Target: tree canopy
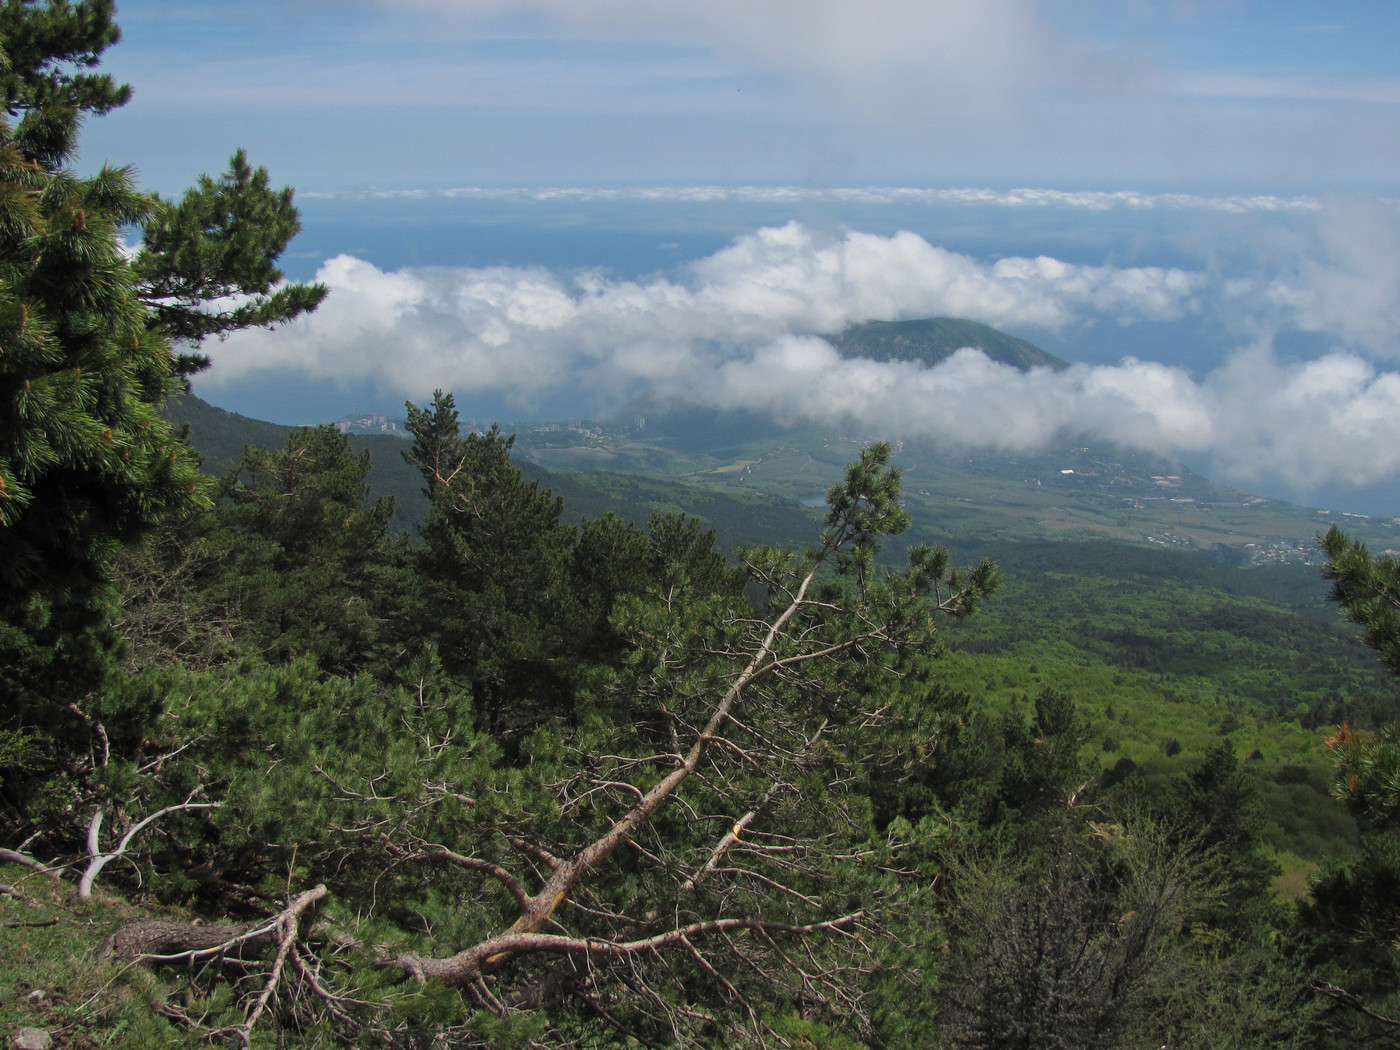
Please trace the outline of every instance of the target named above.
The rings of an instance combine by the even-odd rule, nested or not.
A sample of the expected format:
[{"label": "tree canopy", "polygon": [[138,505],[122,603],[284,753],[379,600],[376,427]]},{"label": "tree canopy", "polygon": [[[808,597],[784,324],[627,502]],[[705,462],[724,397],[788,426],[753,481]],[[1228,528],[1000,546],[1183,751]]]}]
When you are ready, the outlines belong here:
[{"label": "tree canopy", "polygon": [[[313,310],[325,290],[285,284],[275,262],[298,225],[292,197],[236,152],[228,172],[170,203],[140,192],[125,169],[80,176],[69,169],[81,120],[127,102],[129,90],[92,70],[117,36],[111,0],[2,0],[0,17],[0,527],[0,901],[28,909],[52,884],[69,887],[62,920],[14,919],[0,943],[0,1013],[71,1010],[73,1045],[492,1047],[1097,1047],[1308,1048],[1393,1043],[1397,994],[1395,733],[1338,735],[1339,789],[1377,833],[1358,862],[1324,869],[1294,914],[1278,905],[1259,785],[1234,752],[1232,710],[1187,767],[1149,783],[1128,759],[1106,773],[1073,696],[1047,684],[1000,707],[941,680],[945,623],[972,615],[1001,582],[989,560],[960,570],[945,547],[892,548],[911,522],[890,446],[874,442],[856,455],[802,544],[723,551],[698,519],[659,512],[643,527],[610,514],[570,525],[558,496],[522,475],[502,430],[463,433],[451,394],[408,409],[411,449],[432,505],[415,544],[388,534],[391,506],[368,495],[368,463],[333,426],[295,431],[281,449],[250,448],[214,486],[199,479],[196,456],[156,409],[202,361],[201,340]],[[1324,540],[1337,599],[1387,660],[1397,651],[1396,568],[1333,532]],[[70,967],[51,999],[15,991],[38,964]],[[101,950],[40,938],[81,936],[102,925]]]},{"label": "tree canopy", "polygon": [[[81,176],[70,169],[83,119],[127,103],[132,90],[93,70],[118,36],[112,0],[9,0],[0,7],[0,82],[4,86],[5,112],[0,122],[0,408],[0,614],[12,620],[35,598],[49,605],[83,598],[101,579],[113,546],[208,503],[194,455],[157,408],[185,375],[208,363],[194,351],[205,336],[288,320],[316,306],[326,294],[320,286],[283,285],[274,262],[299,227],[290,190],[272,191],[265,170],[252,168],[239,150],[222,180],[205,179],[176,206],[139,191],[127,167]],[[143,240],[134,260],[125,244],[133,234]],[[230,296],[245,300],[230,309],[221,303]]]}]

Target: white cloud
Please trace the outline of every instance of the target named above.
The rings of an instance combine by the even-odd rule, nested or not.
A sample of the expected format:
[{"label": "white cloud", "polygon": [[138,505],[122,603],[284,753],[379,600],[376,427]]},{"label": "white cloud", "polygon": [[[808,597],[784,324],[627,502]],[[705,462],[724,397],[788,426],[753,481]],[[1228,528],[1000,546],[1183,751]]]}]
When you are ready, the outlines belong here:
[{"label": "white cloud", "polygon": [[1082,433],[1143,448],[1191,450],[1209,447],[1213,425],[1200,390],[1183,370],[1127,359],[1118,366],[1075,365],[1062,373],[1040,368],[1027,373],[993,362],[978,350],[964,349],[931,370],[911,362],[891,363],[841,359],[829,344],[816,338],[783,337],[744,360],[729,360],[717,372],[714,381],[690,392],[712,403],[775,412],[780,418],[811,417],[826,420],[852,419],[861,426],[892,437],[924,436],[959,445],[1015,451],[1033,450],[1067,433]]},{"label": "white cloud", "polygon": [[992,362],[979,351],[964,349],[937,367],[840,359],[829,343],[810,337],[784,336],[744,359],[727,360],[708,381],[699,381],[684,393],[703,403],[773,412],[781,419],[852,420],[866,432],[891,437],[928,437],[952,445],[1020,452],[1042,448],[1071,434],[1169,455],[1208,454],[1223,480],[1244,484],[1284,484],[1300,494],[1330,483],[1364,486],[1400,473],[1400,374],[1380,371],[1354,355],[1332,354],[1308,363],[1280,364],[1266,347],[1240,352],[1199,383],[1182,369],[1128,358],[1113,366],[1074,365],[1061,373],[1042,369],[1026,373]]},{"label": "white cloud", "polygon": [[[1285,482],[1300,492],[1328,482],[1369,483],[1400,472],[1400,374],[1380,371],[1357,354],[1335,351],[1308,362],[1281,361],[1263,341],[1197,379],[1183,369],[1143,360],[1023,373],[965,349],[936,367],[842,359],[822,335],[868,319],[952,314],[1002,326],[1055,328],[1105,316],[1123,323],[1168,320],[1211,307],[1204,275],[1175,269],[1091,267],[1048,258],[1010,258],[989,264],[931,245],[914,234],[820,236],[801,224],[759,230],[690,265],[682,278],[623,282],[592,271],[565,277],[537,268],[383,270],[348,255],[326,261],[318,276],[333,292],[319,312],[286,330],[239,332],[215,350],[210,383],[261,372],[295,372],[324,379],[369,379],[418,399],[433,388],[498,394],[526,408],[536,399],[568,395],[581,413],[614,411],[640,391],[709,406],[769,410],[782,419],[857,420],[865,430],[895,437],[920,435],[971,446],[1027,451],[1073,432],[1167,454],[1209,453],[1223,478],[1239,482]],[[1377,240],[1334,233],[1334,256],[1270,284],[1253,281],[1231,287],[1234,302],[1250,291],[1263,318],[1282,309],[1309,324],[1347,318],[1356,332],[1379,331],[1400,298],[1400,271],[1377,250]],[[1375,278],[1366,289],[1341,287],[1368,272]]]},{"label": "white cloud", "polygon": [[300,198],[337,200],[446,199],[546,202],[752,203],[778,205],[821,203],[866,205],[989,206],[1022,209],[1070,208],[1098,212],[1120,209],[1139,211],[1162,210],[1236,213],[1313,213],[1322,206],[1318,198],[1308,196],[1252,195],[1207,196],[1188,194],[1152,194],[1135,191],[1068,191],[1026,188],[1007,191],[979,188],[736,186],[590,187],[485,187],[366,189],[333,191],[311,190],[299,192]]},{"label": "white cloud", "polygon": [[1284,319],[1302,330],[1329,334],[1368,352],[1389,357],[1400,357],[1400,211],[1393,202],[1372,198],[1342,197],[1325,200],[1314,233],[1292,246],[1292,253],[1275,263],[1280,271],[1259,289],[1248,284],[1241,286],[1247,294],[1257,294],[1277,307]]},{"label": "white cloud", "polygon": [[1351,354],[1333,353],[1309,362],[1282,364],[1263,346],[1239,352],[1208,379],[1201,391],[1218,426],[1211,450],[1224,475],[1243,481],[1280,478],[1304,492],[1330,482],[1361,485],[1383,480],[1400,472],[1400,373],[1378,371],[1373,365]]},{"label": "white cloud", "polygon": [[743,358],[785,335],[834,333],[863,320],[939,314],[973,318],[997,325],[1061,327],[1085,311],[1110,312],[1123,319],[1168,319],[1192,310],[1201,277],[1177,269],[1076,266],[1048,258],[1005,259],[989,265],[938,247],[909,232],[886,237],[854,232],[826,238],[795,223],[757,231],[689,267],[683,280],[616,281],[589,271],[567,279],[541,269],[408,269],[390,273],[347,255],[327,261],[316,278],[332,288],[330,300],[313,316],[284,332],[240,332],[220,347],[207,381],[216,382],[267,369],[293,369],[323,377],[371,377],[412,394],[437,386],[500,392],[524,404],[543,392],[578,391],[597,403],[614,403],[640,381],[688,389],[726,362]]}]

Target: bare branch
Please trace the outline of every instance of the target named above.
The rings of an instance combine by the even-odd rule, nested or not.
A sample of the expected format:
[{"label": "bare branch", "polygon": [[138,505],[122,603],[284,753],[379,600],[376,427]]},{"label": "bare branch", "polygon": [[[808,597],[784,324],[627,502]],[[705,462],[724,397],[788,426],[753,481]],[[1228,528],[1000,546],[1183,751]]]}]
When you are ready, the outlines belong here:
[{"label": "bare branch", "polygon": [[1389,1026],[1400,1028],[1400,1021],[1375,1012],[1366,1007],[1361,997],[1347,990],[1323,981],[1314,981],[1311,986],[1318,993],[1326,996],[1379,1022]]},{"label": "bare branch", "polygon": [[[188,801],[183,803],[165,807],[143,819],[127,831],[110,853],[100,852],[100,831],[106,808],[103,804],[97,807],[90,822],[87,835],[87,845],[89,856],[89,863],[80,880],[78,894],[80,898],[90,898],[95,880],[109,862],[124,855],[131,841],[139,832],[170,813],[195,810],[220,808],[223,803],[195,803]],[[203,788],[197,788],[190,797],[200,792]]]},{"label": "bare branch", "polygon": [[244,1024],[238,1029],[237,1033],[244,1047],[250,1046],[252,1031],[264,1012],[280,980],[286,960],[295,942],[301,915],[306,909],[326,896],[327,890],[324,884],[320,884],[312,889],[301,894],[281,913],[276,917],[275,923],[280,932],[278,952],[270,975],[259,997]]},{"label": "bare branch", "polygon": [[710,856],[699,872],[686,881],[681,888],[686,892],[693,892],[704,877],[714,871],[730,848],[740,841],[740,837],[753,821],[759,812],[772,798],[779,788],[779,784],[774,782],[755,806],[733,823],[713,849]]},{"label": "bare branch", "polygon": [[631,941],[581,938],[552,934],[526,933],[507,933],[483,942],[466,951],[445,959],[424,958],[413,954],[400,955],[391,963],[422,982],[432,978],[457,987],[470,985],[509,959],[541,953],[611,959],[652,953],[685,945],[689,938],[746,930],[797,935],[839,930],[855,923],[866,915],[863,910],[834,919],[800,925],[768,920],[736,918],[699,921],[649,937]]},{"label": "bare branch", "polygon": [[52,878],[59,879],[60,875],[59,869],[46,865],[33,857],[13,850],[0,848],[0,859],[28,867],[40,873],[48,875]]},{"label": "bare branch", "polygon": [[437,856],[461,867],[482,872],[499,882],[512,896],[522,909],[528,907],[530,900],[529,895],[512,873],[499,865],[477,858],[461,855],[444,846],[437,845],[429,847],[437,852],[423,856]]}]

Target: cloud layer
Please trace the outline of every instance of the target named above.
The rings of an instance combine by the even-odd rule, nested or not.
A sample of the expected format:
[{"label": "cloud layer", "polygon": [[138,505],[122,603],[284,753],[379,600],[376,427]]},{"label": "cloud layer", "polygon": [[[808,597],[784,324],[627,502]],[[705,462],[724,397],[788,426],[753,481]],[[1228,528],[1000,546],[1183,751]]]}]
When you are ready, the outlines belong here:
[{"label": "cloud layer", "polygon": [[749,204],[796,205],[814,203],[869,205],[957,205],[1014,208],[1071,208],[1097,212],[1123,208],[1137,211],[1166,210],[1235,213],[1311,213],[1323,206],[1316,197],[1260,194],[1216,196],[1189,194],[1154,194],[1135,191],[1071,191],[1025,188],[1007,191],[979,188],[736,186],[700,186],[602,187],[459,187],[444,189],[403,188],[374,190],[308,191],[300,194],[301,198],[330,200],[455,199],[496,201],[619,203],[624,202],[707,204],[731,202]]},{"label": "cloud layer", "polygon": [[[1318,228],[1323,250],[1272,263],[1269,274],[1228,281],[1202,271],[1154,267],[1083,266],[1045,257],[980,261],[933,245],[912,233],[823,236],[797,223],[755,231],[670,278],[622,282],[594,270],[567,276],[536,268],[419,268],[387,272],[349,255],[328,259],[317,276],[333,290],[322,310],[285,331],[239,333],[215,350],[210,384],[278,370],[324,379],[369,380],[419,400],[434,387],[500,396],[523,408],[567,396],[578,414],[607,414],[640,392],[707,405],[768,410],[785,419],[847,420],[890,437],[923,436],[973,446],[1026,451],[1073,432],[1168,454],[1209,453],[1223,476],[1236,482],[1284,482],[1300,492],[1329,482],[1370,483],[1400,472],[1400,374],[1379,370],[1370,360],[1393,352],[1400,272],[1383,251],[1397,226],[1364,209],[1360,218],[1347,206]],[[1086,323],[1146,324],[1229,311],[1260,335],[1205,375],[1127,356],[1120,363],[1023,374],[967,349],[937,367],[842,359],[823,336],[868,319],[951,315],[1005,327],[1055,330]],[[1337,331],[1343,344],[1311,361],[1285,361],[1271,351],[1269,333],[1285,328]]]},{"label": "cloud layer", "polygon": [[266,369],[297,369],[315,376],[370,376],[406,393],[439,386],[498,392],[524,405],[540,394],[574,390],[604,409],[642,386],[664,395],[687,395],[709,384],[720,366],[749,360],[787,336],[819,336],[867,319],[938,315],[971,317],[996,325],[1060,328],[1086,312],[1110,314],[1121,320],[1171,320],[1192,310],[1203,278],[1176,269],[1087,267],[1047,258],[1008,258],[986,265],[906,232],[887,237],[855,232],[829,238],[794,223],[758,231],[689,266],[682,280],[616,281],[594,271],[563,277],[540,268],[422,268],[387,272],[348,254],[326,261],[316,277],[332,288],[330,301],[309,319],[275,336],[261,332],[240,333],[223,345],[209,378],[215,382]]}]

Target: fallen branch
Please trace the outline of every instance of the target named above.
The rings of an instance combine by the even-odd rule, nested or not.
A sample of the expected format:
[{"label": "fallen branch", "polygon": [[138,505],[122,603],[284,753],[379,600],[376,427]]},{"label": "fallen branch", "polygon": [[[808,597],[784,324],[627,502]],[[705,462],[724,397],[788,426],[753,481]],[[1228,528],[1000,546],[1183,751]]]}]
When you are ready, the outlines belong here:
[{"label": "fallen branch", "polygon": [[56,879],[60,878],[60,869],[49,866],[26,854],[0,847],[0,859],[25,866]]},{"label": "fallen branch", "polygon": [[237,925],[206,925],[155,920],[133,923],[119,928],[108,937],[101,949],[102,957],[122,959],[143,964],[190,963],[223,955],[240,959],[263,949],[275,941],[280,944],[285,922],[290,918],[298,918],[309,906],[327,896],[326,886],[319,885],[299,896],[284,910],[269,918]]},{"label": "fallen branch", "polygon": [[104,957],[124,959],[144,964],[179,962],[191,962],[224,954],[240,957],[246,951],[259,950],[271,941],[276,929],[275,921],[264,920],[238,925],[218,925],[210,926],[154,920],[130,924],[119,928],[104,943],[100,952]]},{"label": "fallen branch", "polygon": [[538,953],[545,953],[594,959],[615,959],[653,953],[664,949],[690,946],[689,939],[693,937],[748,930],[797,935],[840,929],[854,924],[866,915],[863,910],[830,920],[799,925],[774,921],[736,918],[700,921],[646,938],[624,942],[534,933],[507,933],[480,943],[468,950],[447,958],[427,958],[408,953],[380,964],[395,967],[422,983],[432,979],[457,987],[472,985],[512,957]]},{"label": "fallen branch", "polygon": [[307,909],[325,897],[328,891],[323,883],[299,895],[275,920],[276,929],[280,931],[278,952],[270,975],[258,999],[243,1025],[236,1031],[244,1047],[250,1046],[252,1031],[263,1014],[277,987],[289,953],[295,943],[301,916]]}]

